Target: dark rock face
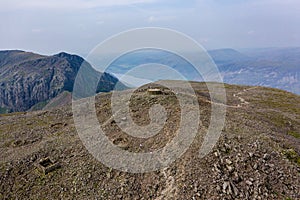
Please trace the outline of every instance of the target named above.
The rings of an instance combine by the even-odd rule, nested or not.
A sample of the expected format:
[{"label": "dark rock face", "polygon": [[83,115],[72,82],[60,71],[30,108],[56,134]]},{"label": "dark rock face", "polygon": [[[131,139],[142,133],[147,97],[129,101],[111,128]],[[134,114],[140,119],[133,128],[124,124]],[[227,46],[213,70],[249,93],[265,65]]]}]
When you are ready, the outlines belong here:
[{"label": "dark rock face", "polygon": [[[75,79],[78,71],[81,65],[84,61],[84,59],[78,56],[65,53],[60,53],[53,56],[43,56],[31,53],[20,51],[0,51],[0,107],[12,112],[21,111],[25,111],[29,109],[34,105],[38,103],[48,101],[64,91],[72,92]],[[91,78],[97,78],[101,77],[97,88],[97,92],[108,91],[113,90],[118,80],[118,79],[106,73],[103,74],[94,70],[86,61],[85,66],[89,76],[95,76]],[[85,84],[83,81],[81,84]]]}]

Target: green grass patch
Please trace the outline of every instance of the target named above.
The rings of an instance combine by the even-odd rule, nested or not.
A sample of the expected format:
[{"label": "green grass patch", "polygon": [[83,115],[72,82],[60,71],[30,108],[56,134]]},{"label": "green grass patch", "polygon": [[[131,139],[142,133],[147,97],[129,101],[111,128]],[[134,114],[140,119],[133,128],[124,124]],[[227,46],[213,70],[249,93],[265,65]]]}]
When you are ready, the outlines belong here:
[{"label": "green grass patch", "polygon": [[300,157],[294,149],[287,149],[289,150],[285,150],[283,153],[287,158],[288,159],[293,162],[296,163],[299,167],[300,165]]},{"label": "green grass patch", "polygon": [[288,134],[298,139],[300,138],[300,133],[293,131],[288,131]]},{"label": "green grass patch", "polygon": [[10,116],[19,115],[26,114],[26,112],[12,112],[10,113],[5,113],[1,114],[0,112],[0,117]]}]

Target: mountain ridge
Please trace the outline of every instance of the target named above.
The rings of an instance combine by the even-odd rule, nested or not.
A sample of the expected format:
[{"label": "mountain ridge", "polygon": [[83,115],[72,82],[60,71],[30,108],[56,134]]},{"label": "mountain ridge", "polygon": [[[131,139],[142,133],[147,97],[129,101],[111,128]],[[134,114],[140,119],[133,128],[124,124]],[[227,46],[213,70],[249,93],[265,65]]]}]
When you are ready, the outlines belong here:
[{"label": "mountain ridge", "polygon": [[[76,55],[72,55],[64,52],[59,53],[52,56],[46,56],[24,51],[15,50],[11,51],[0,51],[0,106],[4,112],[26,111],[36,104],[47,101],[55,97],[64,91],[72,92],[75,79],[78,71],[82,65],[91,78],[99,81],[96,92],[106,92],[114,89],[114,87],[118,81],[118,79],[107,73],[101,73],[93,69],[94,68],[81,57]],[[81,79],[80,85],[88,85],[89,83],[87,79]]]}]

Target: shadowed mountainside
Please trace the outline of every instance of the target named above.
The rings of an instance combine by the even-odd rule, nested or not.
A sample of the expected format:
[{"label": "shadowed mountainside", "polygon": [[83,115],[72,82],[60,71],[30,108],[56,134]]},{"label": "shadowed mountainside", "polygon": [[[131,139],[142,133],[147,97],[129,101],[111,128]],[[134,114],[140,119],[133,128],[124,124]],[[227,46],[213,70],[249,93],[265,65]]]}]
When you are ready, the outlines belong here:
[{"label": "shadowed mountainside", "polygon": [[[25,111],[33,107],[36,107],[32,109],[41,108],[46,105],[48,101],[65,91],[72,92],[75,78],[80,67],[83,66],[85,70],[86,77],[80,77],[80,84],[87,87],[91,80],[100,80],[97,88],[97,92],[107,92],[113,90],[118,80],[118,79],[107,73],[103,74],[95,70],[82,58],[76,55],[72,55],[65,53],[61,53],[51,56],[45,56],[16,50],[14,51],[0,51],[0,111],[5,113],[6,112]],[[122,89],[122,83],[118,86]]]}]

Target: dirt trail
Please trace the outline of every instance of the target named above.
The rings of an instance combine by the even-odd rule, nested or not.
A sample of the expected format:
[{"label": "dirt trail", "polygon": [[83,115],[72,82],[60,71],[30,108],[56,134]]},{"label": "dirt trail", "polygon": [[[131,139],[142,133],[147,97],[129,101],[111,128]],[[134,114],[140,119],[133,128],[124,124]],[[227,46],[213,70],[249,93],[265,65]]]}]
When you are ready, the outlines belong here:
[{"label": "dirt trail", "polygon": [[162,191],[160,196],[157,198],[155,199],[158,200],[171,199],[175,199],[177,191],[177,188],[175,183],[175,179],[172,175],[171,173],[171,169],[169,168],[163,168],[165,169],[161,170],[162,174],[163,174],[164,178],[166,181],[165,186],[166,184],[166,188]]},{"label": "dirt trail", "polygon": [[244,89],[243,91],[236,93],[238,94],[233,94],[233,97],[236,97],[240,100],[241,104],[238,104],[238,107],[242,107],[240,106],[245,105],[251,104],[249,102],[244,99],[244,98],[239,95],[241,95],[248,91],[258,88],[258,86],[254,86],[256,87],[251,87],[247,89]]},{"label": "dirt trail", "polygon": [[256,87],[251,87],[247,89],[244,89],[243,91],[236,93],[233,94],[233,97],[238,98],[240,102],[240,104],[238,104],[235,106],[225,104],[221,103],[218,103],[207,100],[204,101],[211,104],[213,104],[223,106],[225,106],[231,108],[240,108],[244,106],[244,105],[248,105],[251,104],[242,97],[239,95],[243,95],[246,92],[250,90],[252,90],[258,88],[258,86],[254,86]]}]

